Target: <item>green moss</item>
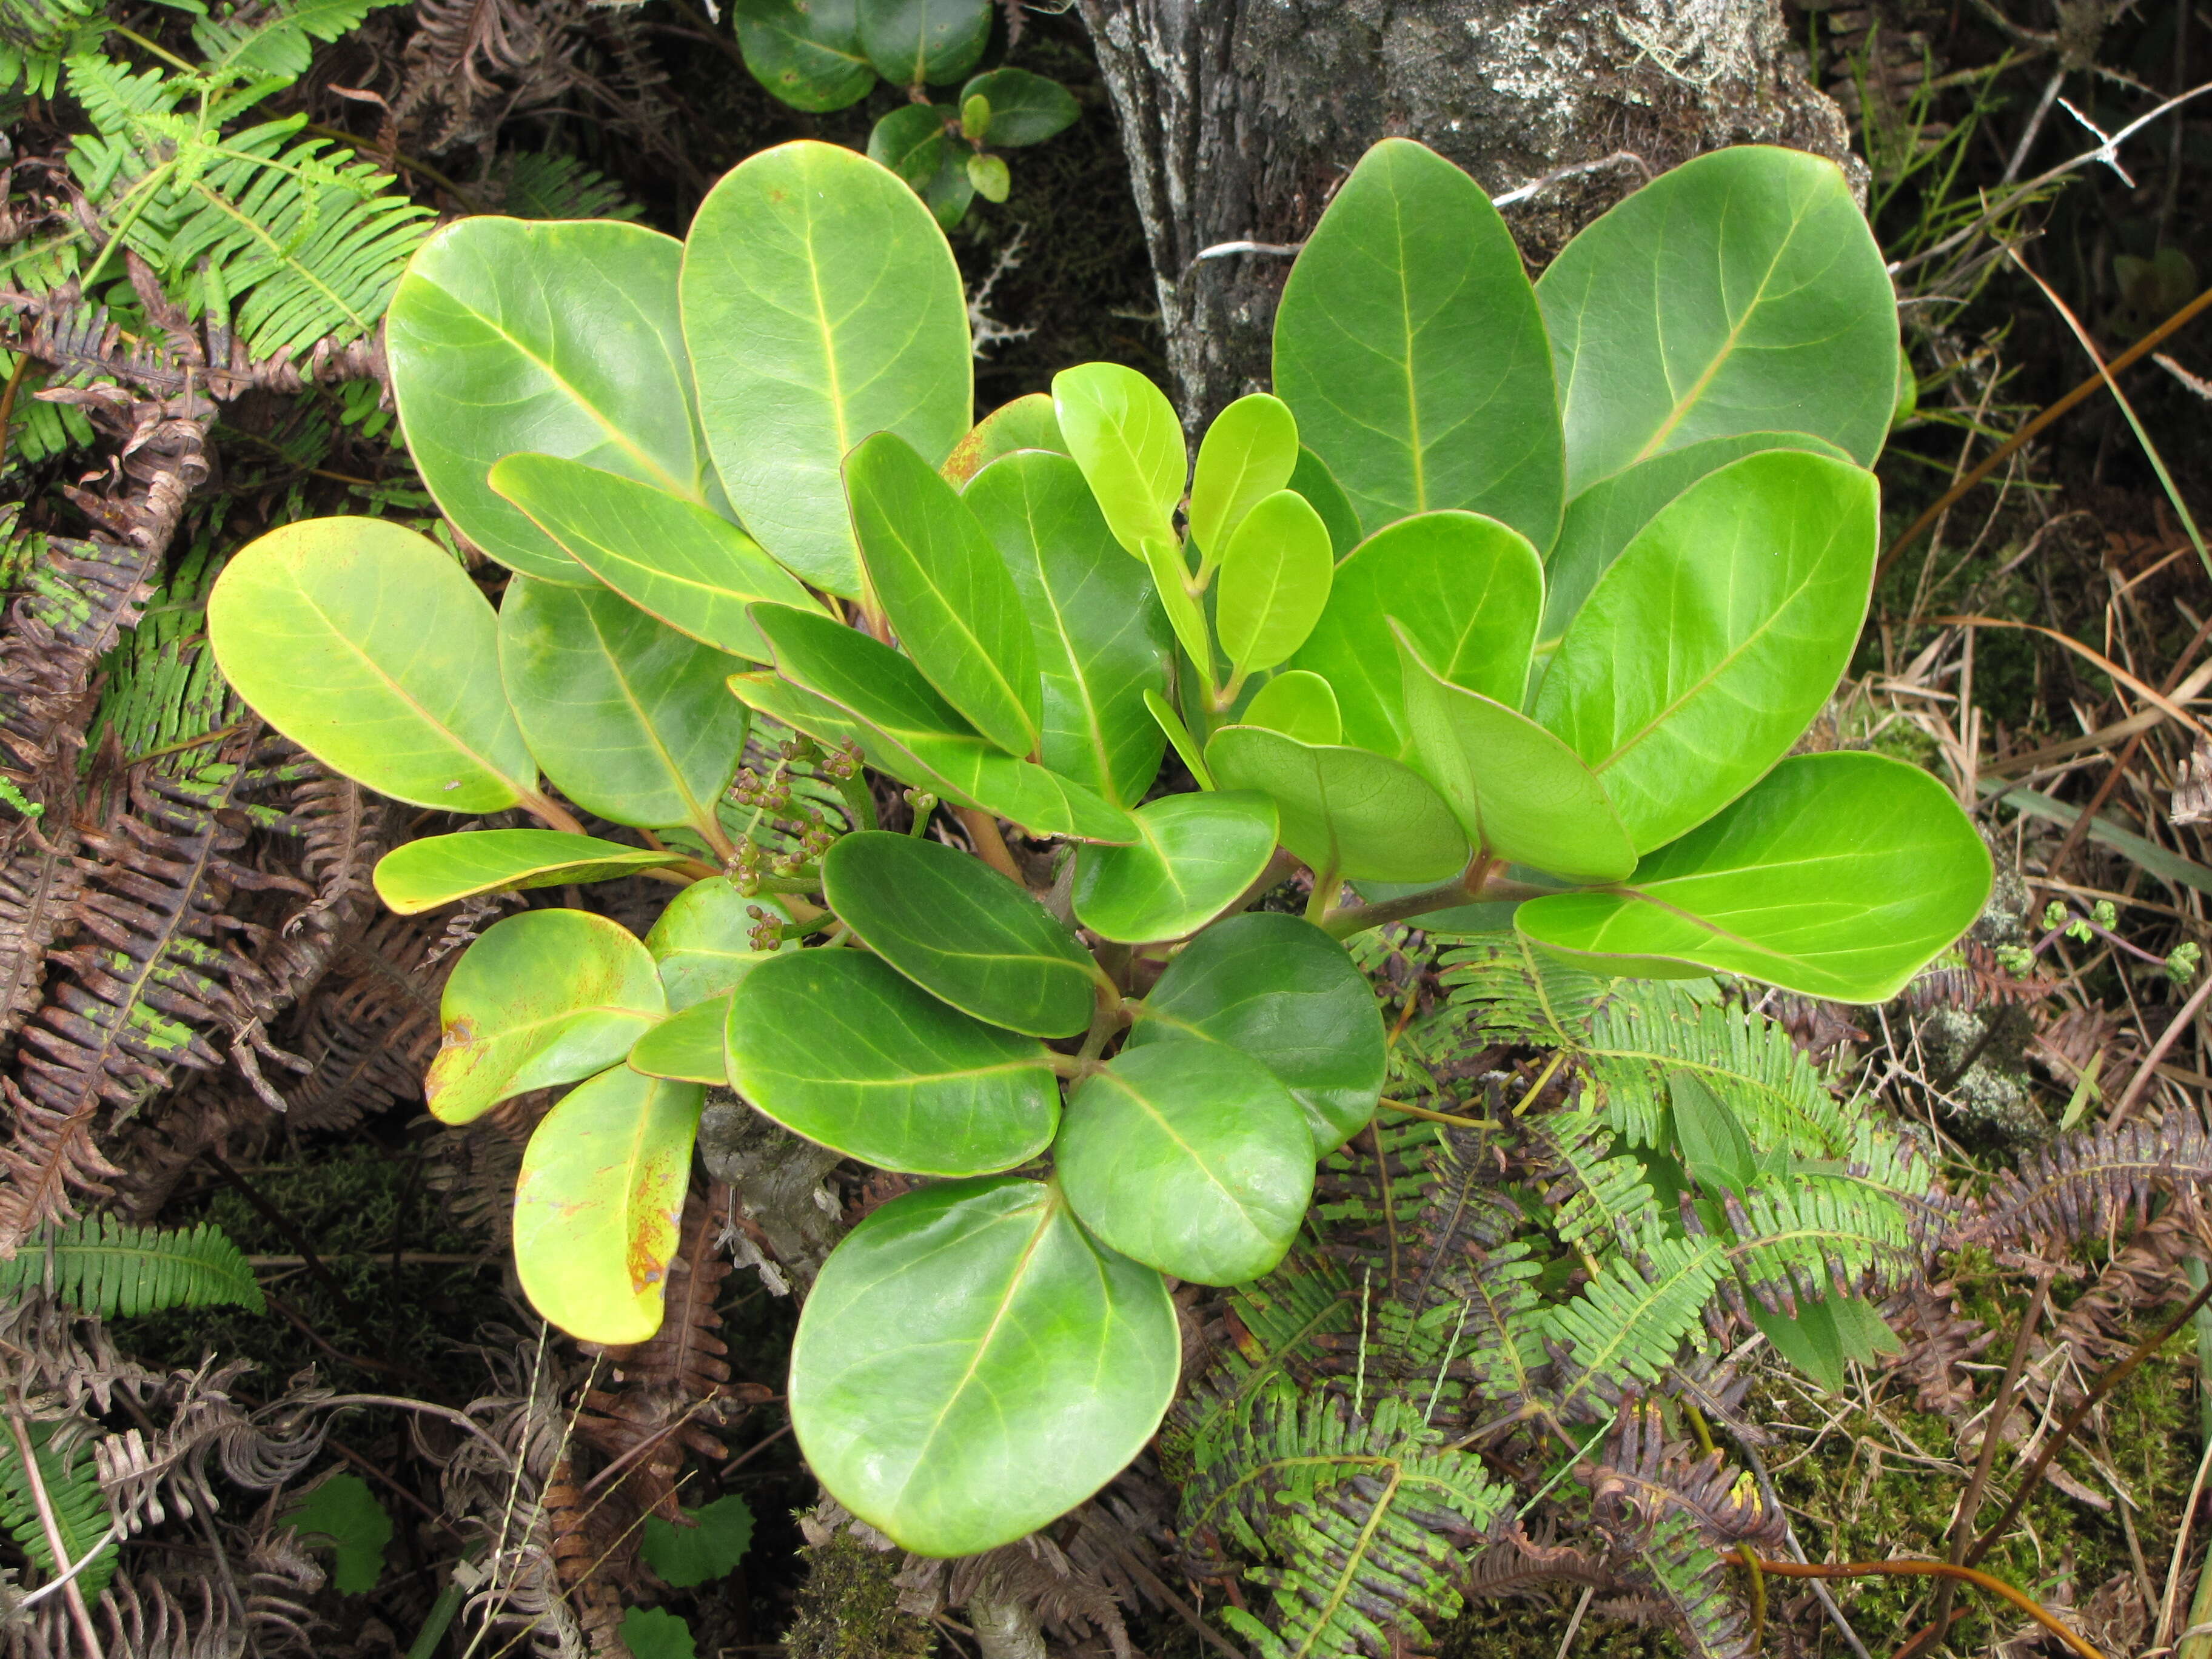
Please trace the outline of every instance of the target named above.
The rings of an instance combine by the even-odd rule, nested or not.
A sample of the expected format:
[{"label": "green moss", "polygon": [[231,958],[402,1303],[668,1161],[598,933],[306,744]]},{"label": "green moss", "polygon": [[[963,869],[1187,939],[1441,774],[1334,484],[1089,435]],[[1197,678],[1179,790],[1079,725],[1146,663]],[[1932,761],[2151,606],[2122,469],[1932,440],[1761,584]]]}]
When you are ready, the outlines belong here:
[{"label": "green moss", "polygon": [[899,1610],[895,1579],[902,1558],[897,1551],[873,1551],[841,1530],[823,1544],[800,1550],[808,1573],[798,1593],[796,1616],[783,1641],[787,1659],[920,1659],[935,1650],[934,1633],[928,1623]]}]

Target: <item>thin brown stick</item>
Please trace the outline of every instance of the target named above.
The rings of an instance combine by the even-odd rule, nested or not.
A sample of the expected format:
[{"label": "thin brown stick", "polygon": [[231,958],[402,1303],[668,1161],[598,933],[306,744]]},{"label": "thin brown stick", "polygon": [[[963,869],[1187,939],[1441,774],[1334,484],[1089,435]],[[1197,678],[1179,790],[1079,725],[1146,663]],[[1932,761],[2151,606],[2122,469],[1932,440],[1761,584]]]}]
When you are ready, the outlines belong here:
[{"label": "thin brown stick", "polygon": [[21,390],[33,368],[33,359],[26,350],[18,352],[16,364],[0,395],[0,464],[4,464],[14,410]]},{"label": "thin brown stick", "polygon": [[1980,1536],[1964,1559],[1969,1567],[1979,1562],[2004,1534],[2037,1486],[2045,1468],[2094,1407],[2141,1365],[2212,1297],[2212,1279],[2166,1323],[2137,1346],[2124,1361],[2102,1376],[2081,1402],[2058,1425],[2023,1473],[2017,1491],[1996,1522]]},{"label": "thin brown stick", "polygon": [[64,1575],[64,1594],[80,1638],[92,1659],[105,1659],[104,1651],[93,1625],[82,1591],[72,1571],[76,1565],[63,1541],[58,1522],[37,1462],[36,1450],[21,1415],[11,1411],[8,1419],[27,1485],[31,1492],[58,1574]]},{"label": "thin brown stick", "polygon": [[2065,395],[2039,413],[1949,489],[1899,537],[1877,563],[1874,580],[1878,584],[1898,556],[1923,536],[1955,503],[1988,477],[2006,459],[2044,429],[2105,386],[2106,374],[2115,374],[2141,359],[2212,305],[2212,288],[2209,288],[2130,347],[2113,358],[2102,373],[2091,374]]},{"label": "thin brown stick", "polygon": [[[1954,1521],[1948,1558],[1952,1565],[1963,1565],[1990,1479],[2001,1433],[2028,1357],[2030,1341],[2048,1304],[2049,1273],[2039,1275],[2028,1306],[2024,1311],[2005,1373],[1992,1402],[1976,1466]],[[1938,1631],[1948,1629],[1950,1609],[1958,1581],[1947,1578],[1939,1583],[1931,1624]]]},{"label": "thin brown stick", "polygon": [[1720,1557],[1723,1560],[1740,1566],[1755,1562],[1761,1571],[1789,1577],[1832,1579],[1871,1577],[1930,1577],[1972,1583],[2003,1599],[2061,1639],[2082,1659],[2105,1659],[2103,1655],[2032,1598],[1993,1575],[1950,1563],[1920,1560],[1869,1561],[1839,1564],[1802,1564],[1787,1561],[1770,1561],[1738,1548]]},{"label": "thin brown stick", "polygon": [[[2047,874],[2057,876],[2086,836],[2089,825],[2108,801],[2142,747],[2148,726],[2130,736],[2118,758],[2110,766],[2087,807],[2069,829],[2058,849],[2045,866]],[[2174,666],[2160,687],[2162,696],[2172,699],[2185,678],[2190,663],[2212,632],[2212,618],[2208,618],[2177,659]]]},{"label": "thin brown stick", "polygon": [[2122,1121],[2150,1078],[2157,1073],[2160,1064],[2181,1035],[2188,1030],[2212,996],[2212,973],[2208,973],[2201,985],[2166,1027],[2115,1104],[2109,1121],[2113,1123]]}]

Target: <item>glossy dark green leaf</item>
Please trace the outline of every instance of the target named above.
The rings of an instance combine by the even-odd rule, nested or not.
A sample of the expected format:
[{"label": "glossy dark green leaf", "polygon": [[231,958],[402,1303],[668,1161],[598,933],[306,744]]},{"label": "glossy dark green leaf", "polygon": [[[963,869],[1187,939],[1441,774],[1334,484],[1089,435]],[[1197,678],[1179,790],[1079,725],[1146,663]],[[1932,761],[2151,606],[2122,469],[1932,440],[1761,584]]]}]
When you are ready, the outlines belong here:
[{"label": "glossy dark green leaf", "polygon": [[817,609],[806,590],[731,521],[679,496],[583,464],[544,455],[520,453],[502,458],[491,470],[489,481],[495,493],[517,505],[584,569],[660,622],[703,643],[757,662],[769,654],[744,611],[757,599]]},{"label": "glossy dark green leaf", "polygon": [[1184,492],[1188,465],[1182,428],[1173,406],[1161,391],[1142,374],[1121,365],[1093,362],[1062,370],[1053,378],[1052,389],[1059,430],[1097,497],[1100,509],[1118,542],[1134,556],[1144,557],[1146,544],[1173,545],[1176,541],[1171,517]]},{"label": "glossy dark green leaf", "polygon": [[586,587],[598,584],[544,532],[488,485],[487,472],[504,455],[522,451],[548,453],[616,471],[710,508],[722,504],[695,412],[691,374],[678,319],[677,283],[683,245],[642,227],[611,220],[538,222],[480,215],[450,223],[418,250],[393,295],[385,330],[394,393],[410,453],[441,509],[471,541],[513,569]]},{"label": "glossy dark green leaf", "polygon": [[1329,530],[1334,553],[1340,560],[1351,552],[1362,538],[1357,513],[1325,463],[1309,447],[1302,446],[1289,485],[1309,500]]},{"label": "glossy dark green leaf", "polygon": [[1007,403],[978,422],[956,447],[942,469],[948,479],[963,488],[986,466],[1000,457],[1023,450],[1042,450],[1066,455],[1068,448],[1060,433],[1053,400],[1047,393],[1030,393]]},{"label": "glossy dark green leaf", "polygon": [[1630,196],[1578,234],[1548,266],[1537,290],[1552,339],[1567,440],[1569,495],[1655,455],[1710,438],[1759,431],[1800,431],[1832,441],[1864,465],[1880,451],[1895,398],[1898,325],[1893,288],[1879,247],[1839,167],[1825,158],[1794,150],[1744,144],[1696,157]]},{"label": "glossy dark green leaf", "polygon": [[1637,853],[1595,774],[1561,739],[1504,703],[1449,684],[1419,659],[1401,629],[1397,635],[1405,711],[1413,752],[1411,763],[1449,804],[1471,841],[1493,856],[1574,879],[1594,882],[1616,880],[1635,869]]},{"label": "glossy dark green leaf", "polygon": [[1212,421],[1201,441],[1193,473],[1188,517],[1191,539],[1211,567],[1224,555],[1239,525],[1260,501],[1290,486],[1300,454],[1297,425],[1287,406],[1270,394],[1253,393],[1233,401]]},{"label": "glossy dark green leaf", "polygon": [[1751,453],[1776,449],[1795,449],[1847,461],[1850,458],[1839,447],[1808,434],[1776,432],[1747,434],[1705,441],[1658,454],[1589,487],[1569,501],[1559,538],[1546,559],[1545,611],[1539,638],[1555,641],[1572,620],[1599,578],[1656,514],[1688,487],[1717,468]]},{"label": "glossy dark green leaf", "polygon": [[[904,657],[860,633],[822,616],[763,605],[751,614],[776,654],[779,676],[833,711],[826,726],[805,702],[779,701],[768,711],[832,744],[851,736],[860,744],[870,764],[956,805],[975,805],[1040,834],[1119,843],[1137,838],[1128,816],[1073,780],[1006,754],[969,727]],[[733,677],[731,689],[744,692],[748,677]],[[839,718],[851,724],[841,733]]]},{"label": "glossy dark green leaf", "polygon": [[861,0],[860,29],[862,49],[878,73],[895,85],[913,87],[955,81],[972,70],[988,38],[992,12],[991,0]]},{"label": "glossy dark green leaf", "polygon": [[1199,1036],[1243,1049],[1267,1064],[1303,1107],[1316,1147],[1323,1155],[1341,1145],[1370,1121],[1384,1080],[1387,1059],[1385,1032],[1374,994],[1341,945],[1299,917],[1257,911],[1219,922],[1184,946],[1144,1002],[1124,1051]]},{"label": "glossy dark green leaf", "polygon": [[580,807],[613,822],[649,827],[711,823],[715,802],[735,773],[747,729],[741,711],[733,708],[725,681],[742,663],[668,628],[605,587],[577,590],[518,576],[509,580],[498,618],[501,679],[527,743],[546,775]]},{"label": "glossy dark green leaf", "polygon": [[656,962],[671,1009],[678,1011],[731,990],[767,956],[750,948],[751,908],[761,908],[781,921],[787,917],[781,902],[772,895],[743,896],[727,879],[710,878],[693,883],[675,896],[646,936],[645,944]]},{"label": "glossy dark green leaf", "polygon": [[696,1084],[666,1081],[616,1066],[566,1094],[532,1133],[516,1184],[513,1241],[518,1276],[533,1307],[550,1322],[580,1340],[606,1344],[636,1343],[653,1336],[662,1322],[668,1267],[677,1248],[703,1090]]},{"label": "glossy dark green leaf", "polygon": [[808,1467],[841,1504],[908,1548],[936,1557],[972,1554],[1017,1539],[1060,1516],[1109,1480],[1151,1438],[1176,1389],[1181,1344],[1173,1306],[1159,1274],[1091,1242],[1051,1187],[1006,1178],[939,1185],[897,1198],[872,1213],[836,1249],[807,1298],[793,1346],[789,1410]]},{"label": "glossy dark green leaf", "polygon": [[896,432],[935,465],[946,456],[972,421],[970,343],[963,287],[942,232],[912,191],[890,171],[838,145],[799,140],[752,155],[720,179],[701,206],[685,249],[681,289],[684,331],[697,380],[703,426],[723,483],[750,534],[769,553],[816,587],[857,596],[861,576],[839,469],[850,448],[874,431]]},{"label": "glossy dark green leaf", "polygon": [[630,1069],[649,1077],[717,1086],[726,1085],[725,1032],[730,994],[726,993],[681,1009],[641,1036],[627,1056]]},{"label": "glossy dark green leaf", "polygon": [[1272,1269],[1285,1253],[1304,1219],[1315,1181],[1315,1148],[1302,1109],[1267,1066],[1249,1053],[1217,1042],[1184,1040],[1130,1048],[1072,1089],[1054,1151],[1054,1169],[1068,1201],[1088,1231],[1113,1249],[1183,1279],[1218,1285],[1245,1283]]},{"label": "glossy dark green leaf", "polygon": [[1042,678],[1043,731],[1039,757],[1045,766],[1087,786],[1117,805],[1140,799],[1158,771],[1163,738],[1144,707],[1146,690],[1164,690],[1171,635],[1145,568],[1128,559],[1115,543],[1079,468],[1066,456],[1031,451],[995,460],[975,476],[965,495],[967,504],[1004,561],[1027,617]]},{"label": "glossy dark green leaf", "polygon": [[1369,534],[1409,514],[1459,508],[1492,515],[1546,547],[1558,528],[1563,498],[1563,452],[1551,354],[1534,297],[1510,234],[1482,189],[1456,167],[1413,141],[1393,137],[1371,147],[1336,193],[1293,265],[1276,316],[1273,362],[1275,390],[1295,413],[1303,440],[1325,460]]},{"label": "glossy dark green leaf", "polygon": [[227,682],[270,725],[337,771],[386,795],[421,806],[469,814],[501,811],[535,791],[537,769],[499,684],[495,619],[489,605],[453,556],[422,536],[387,520],[350,518],[299,520],[258,538],[225,565],[207,601],[208,635]]},{"label": "glossy dark green leaf", "polygon": [[580,909],[526,911],[496,922],[468,947],[447,980],[441,999],[441,1044],[424,1078],[431,1113],[447,1123],[467,1123],[498,1101],[532,1090],[580,1079],[619,1064],[641,1034],[668,1012],[662,988],[646,946],[617,922]]},{"label": "glossy dark green leaf", "polygon": [[890,169],[918,192],[926,192],[944,166],[948,141],[945,127],[946,111],[940,106],[906,104],[893,110],[878,120],[871,131],[866,152],[870,159]]},{"label": "glossy dark green leaf", "polygon": [[1089,1027],[1097,996],[1092,959],[1070,933],[1022,888],[976,858],[938,842],[880,830],[852,833],[837,841],[822,863],[827,903],[862,942],[918,986],[980,1020],[1036,1036],[1076,1036]]},{"label": "glossy dark green leaf", "polygon": [[684,862],[683,853],[641,848],[586,836],[533,829],[511,829],[428,836],[400,845],[378,861],[372,878],[379,897],[398,915],[416,915],[475,895],[606,880]]},{"label": "glossy dark green leaf", "polygon": [[864,97],[878,78],[859,47],[858,0],[732,0],[732,22],[747,69],[772,95],[793,107],[814,113],[842,109]]},{"label": "glossy dark green leaf", "polygon": [[1937,780],[1916,768],[1872,753],[1842,751],[1786,758],[1744,796],[1681,839],[1646,856],[1621,890],[1551,895],[1522,904],[1515,925],[1530,940],[1603,973],[1682,974],[1709,970],[1741,974],[1810,995],[1859,1004],[1887,1000],[1980,915],[1991,884],[1991,860],[1977,831]]},{"label": "glossy dark green leaf", "polygon": [[1455,512],[1425,514],[1401,520],[1367,538],[1339,566],[1323,614],[1294,659],[1297,666],[1320,673],[1336,693],[1346,742],[1396,759],[1410,759],[1413,748],[1406,719],[1398,655],[1389,618],[1402,623],[1420,654],[1446,681],[1517,709],[1522,702],[1544,592],[1541,563],[1527,538],[1493,519]]},{"label": "glossy dark green leaf", "polygon": [[1215,732],[1206,750],[1207,766],[1218,788],[1255,790],[1271,797],[1278,808],[1281,843],[1319,873],[1347,879],[1439,880],[1458,872],[1469,857],[1469,844],[1451,810],[1428,784],[1402,763],[1356,747],[1308,744],[1256,726],[1228,726]]},{"label": "glossy dark green leaf", "polygon": [[987,99],[990,116],[984,137],[993,148],[1022,147],[1045,142],[1073,124],[1081,112],[1073,96],[1059,82],[1022,69],[1006,66],[973,77],[963,87],[960,101],[963,108],[974,96]]},{"label": "glossy dark green leaf", "polygon": [[1288,659],[1304,643],[1327,603],[1334,568],[1328,532],[1316,510],[1298,493],[1284,488],[1256,502],[1238,523],[1222,560],[1216,600],[1216,626],[1221,646],[1238,675],[1273,668]]},{"label": "glossy dark green leaf", "polygon": [[916,987],[884,961],[860,950],[786,949],[752,971],[732,994],[726,1035],[729,1081],[752,1105],[798,1134],[881,1168],[925,1175],[963,1176],[1011,1168],[1038,1154],[1050,1141],[1059,1117],[1058,1087],[1042,1043],[973,1019]]},{"label": "glossy dark green leaf", "polygon": [[1698,1078],[1686,1071],[1669,1072],[1668,1080],[1674,1127],[1685,1168],[1708,1192],[1719,1188],[1741,1197],[1758,1176],[1756,1153],[1735,1114]]},{"label": "glossy dark green leaf", "polygon": [[1595,770],[1639,852],[1670,842],[1741,793],[1785,753],[1832,693],[1858,637],[1879,542],[1878,488],[1871,473],[1815,455],[1778,450],[1750,456],[1711,472],[1660,511],[1600,580],[1560,643],[1532,706],[1534,718],[1566,741]]},{"label": "glossy dark green leaf", "polygon": [[1042,738],[1042,694],[1030,619],[1005,561],[957,490],[904,441],[889,433],[872,435],[856,447],[845,465],[853,518],[872,590],[891,623],[904,653],[952,707],[985,736],[1014,756],[1034,756]]},{"label": "glossy dark green leaf", "polygon": [[1232,792],[1166,795],[1133,811],[1142,840],[1127,847],[1085,847],[1079,850],[1072,899],[1076,917],[1101,938],[1130,944],[1177,939],[1204,927],[1245,891],[1267,867],[1276,844],[1276,812],[1271,799],[1259,793]]},{"label": "glossy dark green leaf", "polygon": [[1343,732],[1340,709],[1330,684],[1318,674],[1302,669],[1278,672],[1255,694],[1240,715],[1240,723],[1265,727],[1310,744],[1322,745],[1340,744]]}]

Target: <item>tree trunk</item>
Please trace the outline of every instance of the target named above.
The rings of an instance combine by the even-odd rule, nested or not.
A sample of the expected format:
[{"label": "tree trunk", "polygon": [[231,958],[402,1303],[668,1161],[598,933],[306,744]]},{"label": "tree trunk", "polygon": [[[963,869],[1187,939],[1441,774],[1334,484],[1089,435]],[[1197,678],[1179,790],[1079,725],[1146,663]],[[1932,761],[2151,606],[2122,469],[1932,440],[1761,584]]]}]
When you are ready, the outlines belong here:
[{"label": "tree trunk", "polygon": [[1268,384],[1273,316],[1290,259],[1280,253],[1242,253],[1200,260],[1200,251],[1229,241],[1295,245],[1309,233],[1334,186],[1369,144],[1387,135],[1416,137],[1462,166],[1495,196],[1570,167],[1632,155],[1554,181],[1507,211],[1525,255],[1540,267],[1579,227],[1644,179],[1702,151],[1739,142],[1775,142],[1845,161],[1847,137],[1840,111],[1809,85],[1772,0],[1106,0],[1080,3],[1118,118],[1156,278],[1169,355],[1186,419],[1199,425],[1233,398]]}]

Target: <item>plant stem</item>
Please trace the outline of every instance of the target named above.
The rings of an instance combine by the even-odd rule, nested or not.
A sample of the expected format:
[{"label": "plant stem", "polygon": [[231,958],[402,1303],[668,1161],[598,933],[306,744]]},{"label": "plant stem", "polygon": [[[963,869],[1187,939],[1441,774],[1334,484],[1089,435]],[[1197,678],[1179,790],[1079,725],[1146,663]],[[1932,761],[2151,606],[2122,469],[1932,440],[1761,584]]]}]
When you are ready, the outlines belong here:
[{"label": "plant stem", "polygon": [[564,808],[536,790],[530,790],[524,794],[520,803],[524,808],[552,829],[568,833],[580,835],[586,833],[581,822]]},{"label": "plant stem", "polygon": [[1326,927],[1326,918],[1334,902],[1343,885],[1338,864],[1334,860],[1324,869],[1315,872],[1314,881],[1305,915],[1310,922]]},{"label": "plant stem", "polygon": [[976,854],[991,866],[1027,890],[1026,878],[1007,848],[994,817],[975,807],[957,807],[956,815],[975,843]]},{"label": "plant stem", "polygon": [[1392,899],[1347,906],[1320,920],[1319,926],[1339,940],[1371,928],[1441,909],[1457,908],[1474,902],[1517,902],[1542,896],[1549,890],[1519,883],[1491,879],[1488,872],[1498,867],[1496,861],[1479,855],[1462,876],[1438,886]]},{"label": "plant stem", "polygon": [[1945,1562],[1921,1560],[1813,1564],[1768,1560],[1738,1547],[1722,1555],[1721,1559],[1737,1565],[1756,1564],[1761,1571],[1781,1577],[1818,1579],[1833,1579],[1872,1577],[1931,1577],[1972,1583],[2005,1600],[2058,1638],[2083,1659],[2105,1659],[2098,1650],[2077,1636],[2040,1604],[1994,1575]]}]

